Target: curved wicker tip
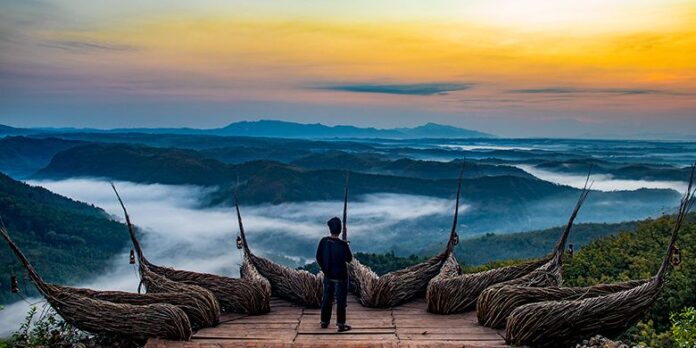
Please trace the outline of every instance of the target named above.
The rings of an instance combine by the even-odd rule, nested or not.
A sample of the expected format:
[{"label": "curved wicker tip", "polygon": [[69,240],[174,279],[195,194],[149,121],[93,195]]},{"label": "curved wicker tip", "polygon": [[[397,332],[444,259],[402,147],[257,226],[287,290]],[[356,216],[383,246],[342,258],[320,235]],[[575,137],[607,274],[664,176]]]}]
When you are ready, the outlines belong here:
[{"label": "curved wicker tip", "polygon": [[244,253],[244,261],[242,267],[242,278],[246,279],[260,287],[261,291],[266,297],[266,302],[269,303],[271,293],[274,294],[298,304],[310,307],[318,307],[321,300],[322,284],[322,279],[305,271],[294,270],[257,256],[252,253],[247,241],[239,206],[238,197],[235,190],[235,207]]},{"label": "curved wicker tip", "polygon": [[242,244],[245,256],[246,255],[250,255],[251,253],[246,237],[242,219],[239,206],[238,196],[236,190],[235,191],[234,198],[235,208],[237,216],[239,230],[240,236],[242,240]]},{"label": "curved wicker tip", "polygon": [[680,202],[680,204],[673,228],[670,241],[668,245],[666,254],[656,275],[657,281],[661,283],[668,267],[670,258],[672,255],[679,231],[686,216],[694,203],[694,194],[696,193],[696,189],[694,189],[694,179],[696,172],[696,163],[691,166],[691,170],[687,188]]},{"label": "curved wicker tip", "polygon": [[462,182],[463,175],[464,171],[464,165],[462,165],[458,179],[457,189],[454,213],[452,226],[451,231],[446,248],[446,252],[447,254],[451,253],[455,245],[457,236],[457,230],[460,201]]},{"label": "curved wicker tip", "polygon": [[148,263],[144,255],[140,244],[137,238],[133,224],[131,223],[130,216],[121,197],[116,188],[113,182],[109,182],[114,192],[123,211],[130,237],[137,255],[140,264],[142,265],[143,263],[147,264]]},{"label": "curved wicker tip", "polygon": [[574,221],[579,213],[580,209],[585,201],[591,190],[592,182],[590,182],[590,177],[592,169],[591,165],[586,178],[584,186],[581,191],[580,195],[572,212],[562,234],[553,251],[554,259],[555,262],[561,262],[561,258],[564,253],[565,245],[573,225]]},{"label": "curved wicker tip", "polygon": [[344,191],[343,214],[342,219],[343,217],[342,224],[343,222],[342,231],[342,239],[347,242],[347,206],[349,189],[349,185],[350,171],[347,171],[346,174],[345,184]]}]

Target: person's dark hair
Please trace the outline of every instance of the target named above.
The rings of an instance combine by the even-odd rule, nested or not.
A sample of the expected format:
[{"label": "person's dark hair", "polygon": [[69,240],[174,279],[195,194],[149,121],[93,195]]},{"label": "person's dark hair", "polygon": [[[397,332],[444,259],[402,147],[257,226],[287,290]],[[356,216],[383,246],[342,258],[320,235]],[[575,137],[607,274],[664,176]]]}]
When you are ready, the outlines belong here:
[{"label": "person's dark hair", "polygon": [[327,224],[332,235],[337,235],[341,233],[341,220],[337,217],[333,217],[327,221]]}]

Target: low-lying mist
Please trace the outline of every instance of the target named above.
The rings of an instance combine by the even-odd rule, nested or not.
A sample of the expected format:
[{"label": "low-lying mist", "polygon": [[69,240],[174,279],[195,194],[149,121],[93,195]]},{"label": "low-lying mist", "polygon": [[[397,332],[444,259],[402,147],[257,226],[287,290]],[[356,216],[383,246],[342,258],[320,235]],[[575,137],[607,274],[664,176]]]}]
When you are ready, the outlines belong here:
[{"label": "low-lying mist", "polygon": [[[239,231],[233,207],[203,207],[199,202],[210,190],[202,187],[115,182],[134,223],[141,231],[141,239],[146,255],[154,262],[199,271],[236,275],[241,253],[235,248],[234,240]],[[255,252],[271,256],[309,259],[313,257],[316,241],[327,233],[326,221],[333,216],[342,216],[342,201],[320,201],[270,205],[244,206],[242,201],[241,209],[249,241]],[[378,251],[382,249],[375,241],[389,239],[404,226],[425,218],[440,217],[445,230],[452,213],[454,201],[431,197],[383,193],[358,196],[349,202],[348,226],[350,239],[372,251]],[[44,187],[59,194],[100,207],[119,221],[123,221],[122,211],[107,181],[92,179],[69,179],[57,181],[32,181],[27,183]],[[298,248],[292,246],[303,241],[311,244],[312,248]],[[461,212],[467,208],[462,205]]]},{"label": "low-lying mist", "polygon": [[[612,175],[606,174],[592,174],[591,178],[593,190],[608,192],[615,191],[631,191],[643,188],[656,189],[671,189],[681,193],[685,191],[687,186],[687,182],[677,181],[663,181],[620,179],[615,179]],[[586,180],[586,175],[578,175],[565,173],[561,173],[540,169],[532,165],[514,165],[539,179],[576,188],[582,188]]]}]

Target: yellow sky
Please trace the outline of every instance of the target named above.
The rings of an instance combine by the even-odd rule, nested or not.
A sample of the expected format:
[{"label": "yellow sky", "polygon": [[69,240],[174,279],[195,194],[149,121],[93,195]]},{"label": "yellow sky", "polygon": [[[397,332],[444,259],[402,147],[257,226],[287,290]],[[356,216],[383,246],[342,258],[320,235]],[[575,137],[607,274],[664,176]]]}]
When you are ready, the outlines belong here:
[{"label": "yellow sky", "polygon": [[[151,1],[136,5],[102,6],[56,1],[71,10],[72,17],[59,21],[61,25],[43,25],[29,31],[24,40],[35,43],[32,50],[27,45],[0,56],[7,65],[30,62],[112,88],[127,90],[141,95],[216,101],[302,102],[319,104],[414,105],[450,113],[466,110],[583,110],[597,112],[604,110],[692,110],[696,105],[696,1],[511,1],[438,1],[431,2],[327,2],[303,1],[274,4],[263,2],[213,2],[207,6],[187,2],[179,7],[157,12],[166,2]],[[414,93],[398,90],[420,84],[444,89],[439,93]],[[464,85],[468,87],[448,90],[446,84]]]},{"label": "yellow sky", "polygon": [[588,13],[580,11],[575,18],[572,13],[577,6],[568,8],[546,5],[544,1],[536,1],[538,7],[513,0],[495,17],[495,5],[483,6],[476,11],[491,16],[456,22],[449,18],[438,20],[366,20],[303,18],[222,15],[218,16],[156,16],[114,21],[90,30],[40,32],[40,36],[49,40],[101,42],[132,47],[137,51],[117,54],[105,51],[106,58],[122,64],[121,57],[135,67],[179,70],[222,78],[236,77],[258,81],[271,80],[273,84],[291,84],[327,81],[383,81],[408,82],[461,80],[505,85],[511,83],[510,87],[561,85],[628,88],[674,87],[679,89],[692,87],[696,70],[696,31],[693,14],[696,2],[651,15],[645,12],[643,20],[631,16],[630,7],[608,7],[615,12]]}]

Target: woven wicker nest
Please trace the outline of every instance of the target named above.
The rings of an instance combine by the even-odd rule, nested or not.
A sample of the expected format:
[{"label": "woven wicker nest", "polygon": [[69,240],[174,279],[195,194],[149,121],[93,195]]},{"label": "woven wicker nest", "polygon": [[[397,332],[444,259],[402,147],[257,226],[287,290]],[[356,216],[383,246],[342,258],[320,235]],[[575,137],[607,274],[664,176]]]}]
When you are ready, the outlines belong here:
[{"label": "woven wicker nest", "polygon": [[[561,235],[552,255],[541,260],[527,262],[517,265],[469,274],[461,274],[461,270],[452,268],[445,269],[429,283],[426,296],[429,312],[440,314],[460,313],[474,308],[487,289],[502,283],[518,282],[539,277],[544,280],[539,284],[546,282],[560,282],[560,258],[572,224],[589,191],[586,184],[565,229]],[[451,263],[457,263],[453,255]]]},{"label": "woven wicker nest", "polygon": [[[441,273],[446,264],[445,272],[450,273],[452,268],[451,261],[455,258],[452,254],[453,248],[458,242],[458,237],[456,232],[458,219],[458,214],[462,180],[462,174],[459,175],[453,222],[447,245],[443,252],[419,264],[400,270],[388,273],[380,277],[368,267],[362,264],[356,259],[349,263],[348,268],[353,291],[358,297],[359,302],[364,306],[369,307],[384,308],[393,307],[421,296],[425,295],[429,282]],[[347,184],[344,197],[343,232],[343,239],[347,241],[347,230],[346,225],[348,188]]]},{"label": "woven wicker nest", "polygon": [[256,277],[265,281],[266,287],[270,290],[273,295],[289,301],[298,305],[310,308],[318,308],[321,303],[323,287],[323,274],[314,275],[308,271],[292,269],[256,255],[252,253],[248,245],[239,207],[238,201],[235,197],[235,203],[244,255],[243,274],[250,273],[250,276]]},{"label": "woven wicker nest", "polygon": [[[439,275],[432,279],[428,285],[426,297],[429,312],[439,314],[448,314],[459,313],[474,309],[476,305],[476,301],[482,291],[489,287],[499,283],[518,278],[527,274],[546,263],[550,258],[527,262],[517,265],[499,268],[481,272],[468,274],[461,274],[461,269],[443,266]],[[456,258],[451,254],[446,264],[450,263],[458,265]]]},{"label": "woven wicker nest", "polygon": [[126,221],[129,229],[129,233],[139,260],[142,275],[144,269],[173,281],[185,284],[197,286],[206,289],[212,293],[219,304],[219,308],[225,312],[256,314],[266,313],[270,311],[270,295],[268,283],[264,279],[255,276],[254,272],[242,267],[242,278],[232,278],[211,274],[187,271],[154,265],[145,258],[128,213],[113,183],[112,186],[123,209]]},{"label": "woven wicker nest", "polygon": [[523,276],[513,279],[495,284],[482,291],[477,299],[476,306],[478,320],[481,325],[491,327],[499,327],[504,324],[504,319],[501,323],[499,314],[503,308],[505,301],[501,296],[502,294],[501,289],[505,286],[542,287],[553,286],[557,287],[561,285],[562,281],[562,257],[564,253],[564,248],[575,219],[588,195],[590,191],[586,182],[585,186],[582,190],[575,206],[561,236],[558,241],[550,258],[547,262]]},{"label": "woven wicker nest", "polygon": [[609,284],[603,284],[586,287],[528,287],[516,285],[507,285],[498,289],[496,293],[496,297],[499,301],[493,309],[492,313],[486,316],[490,323],[489,326],[496,328],[503,328],[509,315],[518,307],[525,304],[546,301],[569,300],[577,300],[606,295],[630,289],[640,285],[645,284],[648,280],[635,280],[625,282]]},{"label": "woven wicker nest", "polygon": [[139,288],[144,287],[148,293],[182,293],[196,299],[204,304],[205,311],[201,312],[199,316],[191,318],[191,324],[194,329],[216,326],[218,324],[220,316],[220,304],[212,292],[200,286],[172,280],[165,276],[157,273],[150,268],[154,266],[149,263],[143,254],[142,249],[136,235],[128,213],[113,183],[112,188],[116,194],[125,216],[129,233],[137,255],[141,280]]},{"label": "woven wicker nest", "polygon": [[[506,342],[517,345],[542,346],[557,346],[568,343],[577,338],[597,333],[610,334],[620,333],[642,317],[659,296],[681,226],[694,201],[693,183],[695,166],[693,166],[687,190],[683,197],[674,223],[670,241],[660,267],[655,276],[649,279],[611,285],[602,284],[584,288],[560,288],[556,290],[550,288],[544,293],[536,289],[534,293],[525,288],[521,291],[509,290],[511,294],[509,298],[521,302],[522,294],[532,294],[537,296],[533,300],[514,309],[507,318],[506,333]],[[583,289],[587,294],[577,296]],[[604,289],[609,294],[601,294]]]},{"label": "woven wicker nest", "polygon": [[68,287],[46,283],[38,274],[25,256],[12,240],[4,227],[0,227],[0,233],[29,274],[37,289],[57,313],[68,323],[81,330],[96,334],[113,335],[139,340],[155,337],[176,340],[187,340],[193,335],[189,315],[200,310],[201,303],[185,295],[173,293],[151,294],[140,294],[112,291],[98,291]]}]

